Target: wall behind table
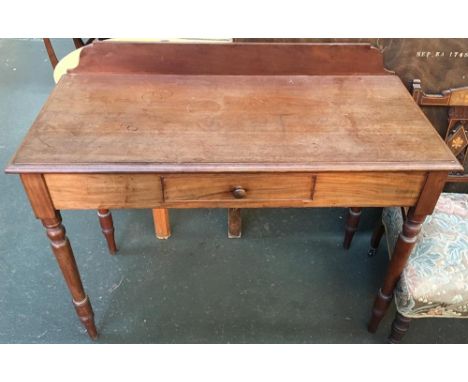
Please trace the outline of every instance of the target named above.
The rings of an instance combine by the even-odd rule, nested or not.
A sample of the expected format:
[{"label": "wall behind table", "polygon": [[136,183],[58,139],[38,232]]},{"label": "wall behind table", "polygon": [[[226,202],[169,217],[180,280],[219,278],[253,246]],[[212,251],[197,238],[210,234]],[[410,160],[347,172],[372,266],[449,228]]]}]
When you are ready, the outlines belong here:
[{"label": "wall behind table", "polygon": [[[360,42],[367,42],[379,48],[383,53],[386,68],[395,72],[402,80],[409,89],[409,85],[412,80],[418,78],[422,81],[423,90],[428,93],[438,93],[446,89],[457,87],[468,86],[468,39],[379,39],[375,38],[361,39],[280,39],[235,38],[234,42]],[[442,137],[446,135],[448,115],[448,108],[440,107],[423,107],[423,111]],[[451,184],[447,186],[447,191],[468,193],[468,184]],[[468,173],[468,168],[465,168],[465,173]]]}]

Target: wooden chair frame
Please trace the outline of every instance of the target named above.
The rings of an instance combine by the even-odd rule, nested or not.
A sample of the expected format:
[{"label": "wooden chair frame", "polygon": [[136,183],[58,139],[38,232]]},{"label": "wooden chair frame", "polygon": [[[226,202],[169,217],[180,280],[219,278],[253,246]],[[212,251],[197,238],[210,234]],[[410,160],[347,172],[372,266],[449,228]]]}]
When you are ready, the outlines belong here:
[{"label": "wooden chair frame", "polygon": [[[56,54],[54,49],[50,38],[43,38],[43,41],[50,61],[53,69],[55,69],[55,68],[59,61]],[[87,40],[85,42],[80,38],[74,38],[72,39],[76,49],[78,49],[86,45],[88,45],[92,43],[95,39],[91,38]]]}]

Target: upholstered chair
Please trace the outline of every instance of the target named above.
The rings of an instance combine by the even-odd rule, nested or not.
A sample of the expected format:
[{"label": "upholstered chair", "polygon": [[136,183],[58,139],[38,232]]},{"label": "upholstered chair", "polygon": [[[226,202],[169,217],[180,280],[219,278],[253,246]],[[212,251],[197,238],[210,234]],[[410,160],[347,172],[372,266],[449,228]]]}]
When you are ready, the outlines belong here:
[{"label": "upholstered chair", "polygon": [[[428,216],[423,224],[420,235],[401,276],[394,293],[394,299],[397,311],[388,340],[392,343],[399,343],[408,329],[411,319],[432,317],[449,318],[468,318],[468,194],[454,193],[442,193],[432,215]],[[385,231],[388,250],[388,254],[392,253],[405,218],[405,210],[397,207],[383,209],[382,220],[382,225],[376,229],[372,238],[370,255],[375,255],[381,236]]]}]

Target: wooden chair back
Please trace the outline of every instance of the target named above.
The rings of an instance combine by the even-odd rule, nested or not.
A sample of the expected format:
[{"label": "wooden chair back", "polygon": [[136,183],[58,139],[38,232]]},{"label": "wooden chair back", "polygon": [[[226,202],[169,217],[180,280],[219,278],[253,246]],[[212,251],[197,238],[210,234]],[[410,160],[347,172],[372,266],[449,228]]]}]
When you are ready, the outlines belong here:
[{"label": "wooden chair back", "polygon": [[[445,90],[438,94],[426,94],[422,89],[420,79],[415,79],[412,83],[412,95],[417,104],[421,106],[440,106],[449,107],[448,114],[448,125],[445,138],[445,141],[453,153],[464,167],[466,172],[468,168],[468,86],[452,89]],[[450,173],[448,182],[468,182],[468,174],[464,173]]]},{"label": "wooden chair back", "polygon": [[[50,38],[43,38],[43,41],[50,61],[53,69],[55,69],[55,68],[59,61],[56,54],[51,41]],[[85,42],[80,38],[72,38],[73,42],[76,48],[77,49],[78,49],[86,45],[91,43],[94,39],[89,39]]]}]

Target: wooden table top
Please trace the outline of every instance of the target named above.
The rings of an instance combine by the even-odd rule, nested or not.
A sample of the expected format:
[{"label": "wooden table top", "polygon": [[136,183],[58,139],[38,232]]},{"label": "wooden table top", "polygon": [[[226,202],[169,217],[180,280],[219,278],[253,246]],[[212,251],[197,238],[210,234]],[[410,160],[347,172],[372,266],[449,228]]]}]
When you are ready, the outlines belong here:
[{"label": "wooden table top", "polygon": [[29,172],[157,172],[316,171],[369,171],[458,170],[460,166],[430,123],[425,117],[397,76],[387,75],[352,75],[324,76],[280,75],[270,76],[242,75],[187,75],[72,73],[64,76],[52,93],[6,171],[14,173]]}]

